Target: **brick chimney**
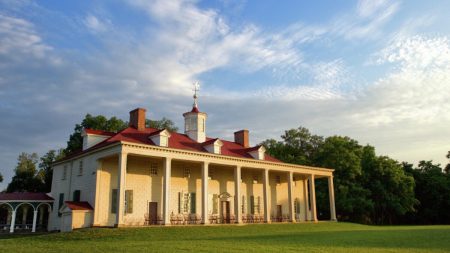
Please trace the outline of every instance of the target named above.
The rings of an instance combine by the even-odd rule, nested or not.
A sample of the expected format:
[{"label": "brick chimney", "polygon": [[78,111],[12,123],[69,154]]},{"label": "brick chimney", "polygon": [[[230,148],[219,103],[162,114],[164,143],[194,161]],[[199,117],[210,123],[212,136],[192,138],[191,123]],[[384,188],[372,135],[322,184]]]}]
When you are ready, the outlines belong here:
[{"label": "brick chimney", "polygon": [[248,148],[249,146],[249,131],[244,129],[245,130],[241,130],[234,133],[234,141],[239,144],[243,146],[245,147],[243,148]]},{"label": "brick chimney", "polygon": [[141,108],[137,108],[131,111],[130,110],[130,114],[129,127],[132,127],[140,131],[146,130],[145,129],[145,123],[146,115],[145,117],[146,109]]}]

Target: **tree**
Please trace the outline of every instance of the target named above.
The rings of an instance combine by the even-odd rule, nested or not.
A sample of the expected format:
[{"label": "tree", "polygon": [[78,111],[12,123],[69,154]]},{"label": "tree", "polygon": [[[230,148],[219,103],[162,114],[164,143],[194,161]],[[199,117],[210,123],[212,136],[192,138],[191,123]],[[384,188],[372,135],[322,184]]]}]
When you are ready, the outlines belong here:
[{"label": "tree", "polygon": [[0,183],[3,182],[3,176],[0,172]]},{"label": "tree", "polygon": [[178,132],[179,129],[175,125],[173,121],[164,117],[160,120],[152,120],[146,119],[146,127],[154,128],[159,129],[166,129],[171,132]]},{"label": "tree", "polygon": [[364,185],[366,189],[370,190],[370,198],[373,203],[371,219],[372,223],[379,224],[392,224],[400,217],[409,212],[414,212],[414,206],[418,204],[414,194],[414,178],[410,175],[406,174],[401,164],[391,158],[384,156],[376,156],[374,147],[368,145],[363,148],[361,163],[364,179]]},{"label": "tree", "polygon": [[281,137],[283,139],[282,143],[273,139],[270,139],[260,143],[265,146],[269,154],[285,162],[297,164],[308,165],[313,165],[315,157],[319,147],[323,142],[323,137],[316,135],[312,135],[309,130],[303,127],[298,127],[300,128],[287,130]]},{"label": "tree", "polygon": [[415,194],[416,197],[420,203],[415,214],[413,214],[410,220],[411,223],[434,224],[450,224],[450,205],[450,177],[448,174],[444,174],[439,164],[435,164],[431,161],[420,161],[417,169],[412,172],[416,183]]},{"label": "tree", "polygon": [[44,184],[41,178],[38,174],[38,169],[37,171],[36,165],[38,161],[38,157],[36,153],[30,154],[25,153],[21,153],[18,158],[18,162],[15,169],[15,174],[12,179],[12,180],[7,187],[7,192],[39,192],[44,190]]},{"label": "tree", "polygon": [[[449,162],[446,166],[444,170],[447,175],[450,175],[450,160]],[[450,152],[449,150],[446,156],[447,159],[450,159]]]},{"label": "tree", "polygon": [[46,192],[50,192],[51,188],[53,172],[52,164],[56,161],[63,158],[64,156],[64,149],[60,149],[57,151],[53,150],[49,150],[45,155],[40,158],[39,168],[40,168],[38,174],[44,184],[44,186],[43,190]]},{"label": "tree", "polygon": [[[314,165],[334,169],[335,194],[337,215],[339,220],[346,220],[364,222],[367,220],[367,215],[372,208],[373,204],[369,197],[371,192],[362,185],[362,178],[363,180],[361,165],[362,147],[354,140],[347,137],[333,136],[325,139],[324,143],[319,146]],[[323,203],[327,201],[326,199],[318,199],[317,203]],[[319,194],[316,196],[326,196],[326,194]]]},{"label": "tree", "polygon": [[83,129],[89,128],[90,129],[106,131],[113,132],[117,132],[122,130],[126,128],[128,124],[120,119],[113,117],[109,119],[102,115],[94,116],[87,114],[80,124],[76,124],[74,129],[74,133],[70,135],[65,152],[67,154],[72,153],[78,151],[82,149],[82,138],[81,134]]}]

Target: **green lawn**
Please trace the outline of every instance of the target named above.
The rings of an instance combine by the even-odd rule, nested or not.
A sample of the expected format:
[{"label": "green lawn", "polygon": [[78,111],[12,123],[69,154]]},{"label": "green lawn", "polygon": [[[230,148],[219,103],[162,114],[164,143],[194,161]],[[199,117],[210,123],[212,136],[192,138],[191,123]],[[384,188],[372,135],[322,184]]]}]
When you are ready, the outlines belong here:
[{"label": "green lawn", "polygon": [[157,227],[110,229],[84,229],[69,233],[56,233],[36,235],[0,235],[0,244],[1,252],[145,252],[299,252],[303,251],[316,252],[450,252],[450,226],[368,226],[359,224],[323,222],[316,224],[259,224],[239,226],[230,225],[226,226]]}]

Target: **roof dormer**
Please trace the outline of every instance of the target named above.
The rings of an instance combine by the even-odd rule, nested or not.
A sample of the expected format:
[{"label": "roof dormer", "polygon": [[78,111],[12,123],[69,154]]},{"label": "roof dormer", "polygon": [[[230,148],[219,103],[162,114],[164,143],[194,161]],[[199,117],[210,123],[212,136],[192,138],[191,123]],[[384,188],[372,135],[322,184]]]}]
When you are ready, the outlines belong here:
[{"label": "roof dormer", "polygon": [[247,150],[248,154],[249,154],[254,158],[260,160],[264,160],[266,150],[264,146],[260,145],[249,149]]},{"label": "roof dormer", "polygon": [[203,143],[203,147],[210,153],[219,154],[221,154],[221,149],[223,145],[222,141],[220,141],[217,137],[216,139],[212,139]]},{"label": "roof dormer", "polygon": [[153,133],[148,137],[155,145],[164,147],[168,147],[169,141],[170,136],[171,136],[170,132],[166,129],[162,129]]},{"label": "roof dormer", "polygon": [[81,135],[83,138],[83,144],[82,149],[83,151],[109,138],[114,135],[115,135],[115,133],[98,130],[88,129],[83,129]]}]

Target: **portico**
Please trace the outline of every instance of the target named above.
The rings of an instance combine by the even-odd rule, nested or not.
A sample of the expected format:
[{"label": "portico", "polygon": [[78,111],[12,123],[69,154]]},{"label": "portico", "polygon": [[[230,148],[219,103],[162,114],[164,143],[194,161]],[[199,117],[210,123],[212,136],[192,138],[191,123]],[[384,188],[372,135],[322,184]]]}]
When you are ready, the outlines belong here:
[{"label": "portico", "polygon": [[[118,147],[118,154],[99,159],[100,167],[97,172],[98,178],[107,178],[97,181],[99,190],[97,194],[94,224],[101,226],[138,226],[148,224],[159,224],[166,225],[187,224],[279,222],[316,222],[318,218],[315,197],[315,178],[328,178],[330,197],[330,217],[335,220],[334,197],[332,171],[289,164],[231,158],[219,155],[180,150],[170,150],[166,148],[129,143],[121,143]],[[113,219],[101,219],[101,213],[105,213],[104,207],[109,207],[115,199],[118,212]],[[117,193],[116,197],[107,198],[110,193]],[[145,217],[151,220],[146,223]]]}]

